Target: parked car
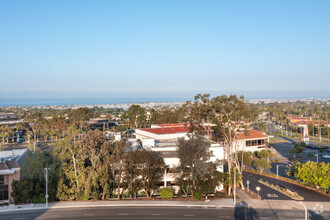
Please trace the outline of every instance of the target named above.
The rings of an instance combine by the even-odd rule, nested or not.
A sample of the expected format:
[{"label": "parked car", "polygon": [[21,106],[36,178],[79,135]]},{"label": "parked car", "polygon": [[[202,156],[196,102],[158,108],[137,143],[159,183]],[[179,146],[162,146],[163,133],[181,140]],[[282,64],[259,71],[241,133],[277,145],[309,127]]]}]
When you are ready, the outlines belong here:
[{"label": "parked car", "polygon": [[305,148],[309,149],[314,150],[319,150],[322,148],[320,146],[309,145]]},{"label": "parked car", "polygon": [[330,159],[330,155],[329,154],[325,154],[324,153],[323,158],[328,159]]}]

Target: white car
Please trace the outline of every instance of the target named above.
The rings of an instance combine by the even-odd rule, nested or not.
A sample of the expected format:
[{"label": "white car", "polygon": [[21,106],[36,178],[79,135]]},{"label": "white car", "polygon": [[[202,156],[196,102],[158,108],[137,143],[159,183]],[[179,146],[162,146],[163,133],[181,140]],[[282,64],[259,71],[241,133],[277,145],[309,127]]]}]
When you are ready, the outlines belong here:
[{"label": "white car", "polygon": [[330,155],[329,154],[325,154],[324,156],[323,154],[323,158],[329,159],[330,157]]}]

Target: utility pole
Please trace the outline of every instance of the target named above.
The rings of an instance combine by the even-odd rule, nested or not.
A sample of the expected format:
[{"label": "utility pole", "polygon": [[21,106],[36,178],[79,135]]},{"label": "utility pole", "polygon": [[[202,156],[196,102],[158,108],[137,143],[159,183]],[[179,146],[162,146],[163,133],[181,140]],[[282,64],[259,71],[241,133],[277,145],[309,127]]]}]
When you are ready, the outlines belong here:
[{"label": "utility pole", "polygon": [[319,138],[320,143],[322,141],[321,134],[320,120],[319,115],[318,117],[319,131],[318,130]]},{"label": "utility pole", "polygon": [[306,207],[303,203],[304,202],[298,202],[304,207],[305,213],[305,220],[309,219],[308,218],[307,208]]},{"label": "utility pole", "polygon": [[288,124],[286,122],[286,136],[288,136]]},{"label": "utility pole", "polygon": [[234,167],[234,206],[236,206],[236,167]]},{"label": "utility pole", "polygon": [[328,139],[328,143],[330,141],[329,138],[329,128],[328,121],[327,112],[326,114],[327,128]]},{"label": "utility pole", "polygon": [[46,202],[46,207],[48,207],[48,197],[49,199],[48,190],[48,170],[49,172],[50,168],[44,168],[45,172],[46,186],[46,196],[45,194]]}]

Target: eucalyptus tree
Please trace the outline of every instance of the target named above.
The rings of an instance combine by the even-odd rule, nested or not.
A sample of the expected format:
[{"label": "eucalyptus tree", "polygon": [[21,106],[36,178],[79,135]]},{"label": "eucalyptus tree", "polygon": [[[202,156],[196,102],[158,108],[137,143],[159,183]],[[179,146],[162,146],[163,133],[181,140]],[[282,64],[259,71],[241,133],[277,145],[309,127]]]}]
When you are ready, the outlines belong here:
[{"label": "eucalyptus tree", "polygon": [[138,167],[139,176],[141,183],[141,185],[145,192],[146,197],[149,199],[151,196],[153,191],[157,189],[161,179],[161,177],[163,173],[164,167],[164,163],[163,158],[162,158],[155,152],[150,150],[142,149],[137,151]]},{"label": "eucalyptus tree", "polygon": [[[226,156],[227,160],[228,170],[230,170],[233,165],[239,170],[240,174],[242,173],[242,168],[240,165],[238,158],[238,137],[246,132],[241,130],[241,126],[249,118],[250,112],[246,105],[243,95],[239,98],[235,95],[226,96],[225,95],[214,97],[211,101],[212,110],[213,116],[213,123],[215,124],[214,128],[216,140],[224,143]],[[228,188],[228,194],[231,194],[231,187]],[[242,188],[244,188],[244,186],[241,182]]]},{"label": "eucalyptus tree", "polygon": [[119,140],[121,141],[116,141],[111,144],[111,150],[112,158],[111,156],[112,161],[111,163],[113,175],[115,177],[115,181],[117,185],[117,198],[120,199],[121,186],[123,177],[123,173],[125,165],[125,162],[126,156],[131,147],[131,145],[129,142],[125,142],[125,140]]},{"label": "eucalyptus tree", "polygon": [[146,125],[146,121],[147,117],[146,116],[146,112],[144,108],[138,105],[131,105],[126,112],[122,115],[122,119],[125,120],[126,118],[128,122],[130,127],[136,128],[140,128]]},{"label": "eucalyptus tree", "polygon": [[85,131],[87,128],[86,124],[89,119],[92,118],[93,114],[93,113],[89,108],[85,107],[86,108],[80,108],[73,110],[75,111],[70,112],[68,116],[71,123],[76,125],[78,129],[82,130],[80,131]]},{"label": "eucalyptus tree", "polygon": [[189,114],[188,119],[190,131],[195,131],[199,133],[199,134],[206,135],[210,138],[210,129],[211,131],[210,123],[212,119],[212,107],[210,104],[210,98],[209,100],[210,95],[208,94],[200,95],[202,94],[198,94],[194,97],[195,101],[194,102],[188,101],[185,105],[189,110]]}]

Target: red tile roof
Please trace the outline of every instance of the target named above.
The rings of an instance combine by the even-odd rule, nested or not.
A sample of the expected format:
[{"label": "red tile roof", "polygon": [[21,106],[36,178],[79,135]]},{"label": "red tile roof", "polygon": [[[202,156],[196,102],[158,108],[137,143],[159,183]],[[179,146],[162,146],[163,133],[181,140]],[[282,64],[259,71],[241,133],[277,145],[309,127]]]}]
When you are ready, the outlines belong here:
[{"label": "red tile roof", "polygon": [[140,129],[140,130],[156,134],[170,134],[181,133],[185,133],[189,132],[189,128],[187,127],[169,127],[167,128],[150,128]]},{"label": "red tile roof", "polygon": [[296,116],[287,116],[287,119],[295,119],[308,120],[304,117]]},{"label": "red tile roof", "polygon": [[247,131],[247,134],[241,133],[238,135],[238,138],[239,140],[250,139],[262,138],[263,139],[268,138],[268,136],[262,132],[261,131],[253,130],[254,129]]},{"label": "red tile roof", "polygon": [[327,121],[298,121],[296,122],[295,123],[295,124],[299,124],[304,125],[312,124],[317,125],[321,124],[326,125],[330,125],[330,123],[327,123]]},{"label": "red tile roof", "polygon": [[189,125],[190,124],[181,123],[178,123],[174,124],[157,124],[155,125],[161,127],[166,128],[177,128],[188,127]]}]

